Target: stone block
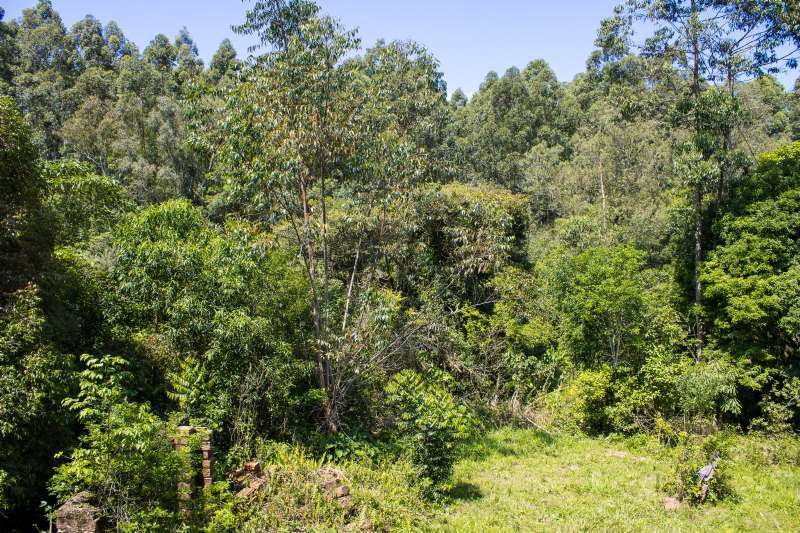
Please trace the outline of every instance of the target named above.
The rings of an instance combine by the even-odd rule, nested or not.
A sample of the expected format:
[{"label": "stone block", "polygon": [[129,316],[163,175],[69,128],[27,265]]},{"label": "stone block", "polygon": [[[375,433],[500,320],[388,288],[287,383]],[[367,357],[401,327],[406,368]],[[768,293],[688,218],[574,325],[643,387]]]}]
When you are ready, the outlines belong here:
[{"label": "stone block", "polygon": [[99,508],[94,505],[94,495],[84,491],[75,495],[65,502],[56,512],[56,528],[59,533],[100,533],[103,531],[102,522],[102,516]]}]

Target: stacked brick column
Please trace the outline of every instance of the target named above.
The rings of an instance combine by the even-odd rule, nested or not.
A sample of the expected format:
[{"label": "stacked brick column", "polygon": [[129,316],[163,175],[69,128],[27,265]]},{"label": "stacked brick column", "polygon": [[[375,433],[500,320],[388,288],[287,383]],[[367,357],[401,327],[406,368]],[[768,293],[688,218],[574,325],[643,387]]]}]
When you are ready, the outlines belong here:
[{"label": "stacked brick column", "polygon": [[193,496],[195,479],[201,474],[203,488],[210,487],[213,482],[213,466],[212,433],[208,428],[189,426],[178,426],[178,434],[173,441],[174,448],[178,451],[185,449],[189,443],[189,436],[199,432],[203,435],[201,445],[199,452],[202,454],[202,465],[201,472],[184,472],[181,479],[178,483],[178,489],[179,505],[181,510],[184,515],[190,514],[190,502]]},{"label": "stacked brick column", "polygon": [[[183,515],[186,516],[191,513],[190,506],[190,502],[192,497],[193,487],[193,476],[191,471],[186,471],[182,473],[177,487],[178,491],[179,507]],[[190,435],[196,433],[196,428],[189,426],[178,426],[178,434],[173,441],[173,445],[176,451],[180,452],[188,446],[188,440]]]},{"label": "stacked brick column", "polygon": [[213,453],[211,445],[211,431],[207,429],[201,445],[202,461],[203,488],[207,488],[211,486],[213,482]]}]

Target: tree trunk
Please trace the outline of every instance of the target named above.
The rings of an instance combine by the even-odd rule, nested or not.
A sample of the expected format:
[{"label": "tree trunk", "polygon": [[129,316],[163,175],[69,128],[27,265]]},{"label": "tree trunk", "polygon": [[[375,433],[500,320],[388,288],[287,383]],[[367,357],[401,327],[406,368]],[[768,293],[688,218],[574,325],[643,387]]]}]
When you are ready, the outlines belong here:
[{"label": "tree trunk", "polygon": [[607,212],[606,197],[604,181],[604,172],[602,162],[601,160],[599,163],[599,175],[600,187],[602,210],[602,223],[603,237],[605,243],[608,239],[607,234]]},{"label": "tree trunk", "polygon": [[[694,257],[694,294],[697,345],[696,360],[702,358],[704,338],[702,318],[700,314],[702,303],[702,290],[700,277],[702,258],[702,204],[703,184],[699,182],[694,184],[694,238],[695,242]],[[696,0],[691,0],[691,16],[690,25],[693,61],[692,70],[692,94],[696,105],[698,103],[701,90],[700,83],[700,57],[699,14]],[[699,132],[700,126],[697,117],[697,113],[695,109],[695,131]]]},{"label": "tree trunk", "polygon": [[698,183],[695,187],[694,212],[695,217],[694,224],[695,225],[694,232],[695,247],[694,252],[694,285],[695,297],[694,301],[695,305],[696,335],[697,344],[696,359],[699,361],[702,357],[703,351],[704,335],[702,318],[700,315],[700,309],[702,305],[702,287],[700,278],[702,262],[702,184]]}]

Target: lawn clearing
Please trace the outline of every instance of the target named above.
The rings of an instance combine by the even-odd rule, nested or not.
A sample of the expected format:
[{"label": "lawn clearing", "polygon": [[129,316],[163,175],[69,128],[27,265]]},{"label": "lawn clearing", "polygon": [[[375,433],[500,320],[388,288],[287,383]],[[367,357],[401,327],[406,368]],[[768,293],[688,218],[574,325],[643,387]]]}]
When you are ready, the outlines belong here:
[{"label": "lawn clearing", "polygon": [[800,444],[797,439],[774,440],[758,437],[732,437],[729,473],[735,498],[713,505],[691,507],[684,504],[676,511],[666,511],[663,506],[666,495],[659,488],[673,476],[676,450],[663,447],[650,438],[626,438],[551,437],[531,430],[501,429],[488,434],[474,449],[470,457],[457,465],[454,477],[453,501],[441,510],[430,529],[437,531],[564,531],[587,530],[614,531],[800,531]]}]

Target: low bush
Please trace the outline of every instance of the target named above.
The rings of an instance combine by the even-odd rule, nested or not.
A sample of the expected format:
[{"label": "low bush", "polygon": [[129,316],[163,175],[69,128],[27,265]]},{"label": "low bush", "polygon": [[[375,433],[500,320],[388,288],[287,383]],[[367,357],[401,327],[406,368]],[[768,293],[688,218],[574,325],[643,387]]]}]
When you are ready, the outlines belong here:
[{"label": "low bush", "polygon": [[569,433],[585,432],[594,433],[606,429],[608,424],[606,409],[611,399],[612,373],[610,367],[604,367],[598,370],[585,370],[581,372],[568,384],[548,395],[544,401],[545,408],[549,413],[550,422],[556,429]]},{"label": "low bush", "polygon": [[728,466],[728,444],[722,434],[715,434],[700,441],[687,439],[676,455],[677,461],[674,480],[665,485],[665,490],[674,495],[681,501],[687,501],[693,504],[711,503],[719,501],[732,495],[727,472]]},{"label": "low bush", "polygon": [[[387,403],[393,424],[388,433],[390,438],[419,470],[419,475],[430,484],[430,489],[434,492],[450,478],[454,464],[461,454],[463,446],[474,428],[472,419],[465,406],[458,404],[447,389],[432,379],[425,380],[420,374],[410,370],[404,370],[395,375],[386,387]],[[445,381],[448,375],[441,373],[433,376]]]},{"label": "low bush", "polygon": [[[266,468],[265,474],[269,479],[249,504],[236,506],[218,505],[207,527],[207,531],[221,532],[225,531],[250,532],[285,530],[341,530],[347,527],[370,525],[372,529],[380,531],[419,529],[426,514],[426,508],[422,496],[422,485],[417,482],[415,468],[407,462],[394,460],[377,463],[347,461],[333,465],[314,459],[308,451],[298,446],[266,442],[260,448],[258,458]],[[327,474],[334,472],[350,490],[347,499],[331,497],[323,487]]]}]

